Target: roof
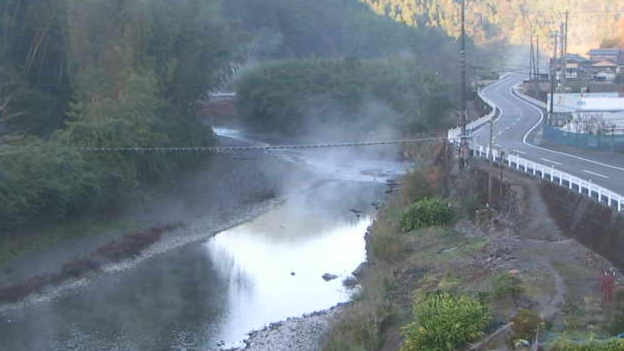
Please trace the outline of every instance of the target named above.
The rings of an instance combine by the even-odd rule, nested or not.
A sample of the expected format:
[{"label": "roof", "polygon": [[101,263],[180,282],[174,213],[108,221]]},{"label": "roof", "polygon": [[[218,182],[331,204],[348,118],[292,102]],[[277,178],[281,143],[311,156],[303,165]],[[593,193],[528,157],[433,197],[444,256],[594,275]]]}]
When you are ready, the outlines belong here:
[{"label": "roof", "polygon": [[593,67],[616,67],[619,66],[615,63],[610,61],[605,60],[594,63],[594,64],[590,65]]},{"label": "roof", "polygon": [[620,55],[621,53],[621,49],[616,48],[614,49],[594,49],[590,50],[589,55],[595,56],[596,55]]},{"label": "roof", "polygon": [[589,60],[582,56],[577,54],[567,54],[567,60],[570,61],[578,63],[581,63],[589,61]]}]

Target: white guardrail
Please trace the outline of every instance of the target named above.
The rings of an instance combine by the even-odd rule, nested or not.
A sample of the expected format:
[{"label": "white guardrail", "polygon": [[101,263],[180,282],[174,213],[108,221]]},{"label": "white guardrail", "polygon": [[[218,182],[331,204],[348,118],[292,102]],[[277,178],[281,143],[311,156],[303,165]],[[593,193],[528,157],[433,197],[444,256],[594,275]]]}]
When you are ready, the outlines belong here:
[{"label": "white guardrail", "polygon": [[624,197],[606,188],[596,185],[590,180],[586,180],[556,169],[552,166],[547,166],[516,155],[504,155],[502,160],[500,151],[479,145],[475,145],[473,151],[476,156],[494,160],[499,163],[517,171],[527,173],[534,176],[551,182],[575,192],[589,197],[620,212],[624,209]]},{"label": "white guardrail", "polygon": [[[490,113],[471,122],[467,124],[466,128],[468,133],[468,134],[472,134],[473,131],[488,122],[495,117],[497,109],[495,104],[483,95],[483,89],[479,89],[477,93],[480,98],[487,104],[491,107],[493,107]],[[450,140],[457,139],[461,137],[461,126],[449,129],[448,134],[448,139]]]},{"label": "white guardrail", "polygon": [[[536,177],[549,181],[562,187],[566,187],[570,190],[589,197],[602,204],[621,212],[624,210],[624,196],[608,189],[595,184],[590,180],[586,180],[556,169],[552,166],[547,166],[527,159],[520,156],[504,154],[502,159],[499,150],[493,149],[490,157],[490,146],[483,146],[471,143],[470,147],[476,156],[489,159],[493,157],[494,161],[517,171],[527,173]],[[492,107],[492,111],[487,115],[476,120],[467,125],[467,132],[470,136],[475,129],[488,122],[496,115],[497,105],[482,94],[483,90],[479,90],[478,95],[487,104]],[[448,135],[449,140],[454,140],[457,144],[457,140],[461,135],[461,128],[457,127],[449,130]],[[524,96],[529,101],[534,99]],[[541,106],[546,104],[535,104]]]}]

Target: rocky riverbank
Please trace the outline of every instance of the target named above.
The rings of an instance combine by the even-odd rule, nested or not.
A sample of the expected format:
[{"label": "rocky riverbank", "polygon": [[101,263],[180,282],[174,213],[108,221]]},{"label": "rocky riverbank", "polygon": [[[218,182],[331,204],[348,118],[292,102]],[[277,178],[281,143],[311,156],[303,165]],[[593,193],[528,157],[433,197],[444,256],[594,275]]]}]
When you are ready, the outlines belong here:
[{"label": "rocky riverbank", "polygon": [[324,311],[314,313],[297,318],[290,318],[285,321],[272,324],[261,330],[255,331],[249,334],[249,339],[245,341],[246,346],[243,348],[231,349],[227,351],[317,351],[322,350],[328,332],[330,328],[331,322],[340,312],[343,306],[342,304]]}]

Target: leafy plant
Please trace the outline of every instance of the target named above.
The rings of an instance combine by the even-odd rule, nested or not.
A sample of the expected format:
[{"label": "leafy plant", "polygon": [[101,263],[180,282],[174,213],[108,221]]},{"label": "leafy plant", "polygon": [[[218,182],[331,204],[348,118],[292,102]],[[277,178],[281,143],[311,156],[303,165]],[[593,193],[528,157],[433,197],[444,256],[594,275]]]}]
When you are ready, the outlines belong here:
[{"label": "leafy plant", "polygon": [[455,216],[454,211],[450,204],[437,198],[426,198],[416,202],[408,207],[402,217],[400,222],[402,231],[407,232],[416,229],[424,228],[434,226],[448,225],[453,221]]},{"label": "leafy plant", "polygon": [[448,293],[431,293],[423,301],[414,305],[413,310],[416,321],[403,328],[403,334],[405,341],[401,349],[403,351],[454,351],[477,339],[483,335],[483,331],[489,323],[491,316],[489,309],[478,300],[466,295],[455,296]]}]

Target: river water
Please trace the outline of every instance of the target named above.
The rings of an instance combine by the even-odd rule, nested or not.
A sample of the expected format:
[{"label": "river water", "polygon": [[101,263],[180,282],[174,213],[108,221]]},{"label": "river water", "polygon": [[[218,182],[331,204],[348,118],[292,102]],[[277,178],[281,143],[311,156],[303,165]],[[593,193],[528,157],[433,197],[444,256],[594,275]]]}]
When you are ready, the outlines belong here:
[{"label": "river water", "polygon": [[[291,197],[281,205],[251,221],[223,232],[206,242],[191,244],[151,258],[124,272],[104,275],[85,286],[71,291],[46,303],[7,312],[0,316],[0,351],[78,351],[117,350],[121,351],[146,350],[216,350],[240,345],[250,331],[261,328],[270,323],[328,308],[349,299],[351,292],[343,287],[342,281],[365,260],[364,235],[374,216],[373,204],[383,198],[385,188],[375,175],[375,181],[350,180],[333,177]],[[339,275],[337,279],[328,282],[322,279],[324,273]],[[344,167],[334,172],[345,174]],[[363,211],[358,215],[351,210]]]}]

